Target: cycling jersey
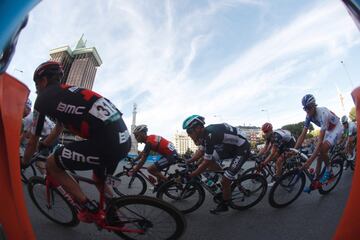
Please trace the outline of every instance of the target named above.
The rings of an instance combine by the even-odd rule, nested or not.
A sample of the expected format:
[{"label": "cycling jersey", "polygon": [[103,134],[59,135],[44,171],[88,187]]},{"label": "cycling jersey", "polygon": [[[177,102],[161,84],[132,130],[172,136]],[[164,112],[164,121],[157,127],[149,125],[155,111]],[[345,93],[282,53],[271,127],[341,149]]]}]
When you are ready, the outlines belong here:
[{"label": "cycling jersey", "polygon": [[288,148],[294,147],[295,143],[295,138],[292,136],[290,131],[282,129],[278,129],[274,131],[273,132],[267,139],[267,144],[271,143],[272,144],[278,148],[280,154],[282,153]]},{"label": "cycling jersey", "polygon": [[215,124],[207,126],[204,130],[204,133],[200,140],[204,153],[204,159],[216,161],[218,157],[221,160],[225,159],[232,158],[230,165],[224,173],[224,176],[230,180],[235,180],[236,176],[241,169],[242,166],[249,157],[250,149],[250,145],[246,138],[240,129],[225,123],[221,124]]},{"label": "cycling jersey", "polygon": [[334,129],[340,122],[339,118],[332,112],[328,109],[325,107],[316,107],[316,111],[315,116],[311,117],[307,114],[304,125],[305,128],[309,128],[310,122],[312,122],[316,125],[321,128],[321,131],[330,131]]},{"label": "cycling jersey", "polygon": [[50,85],[39,94],[35,102],[32,133],[39,136],[44,125],[45,115],[53,119],[62,124],[72,133],[86,139],[82,141],[76,141],[57,149],[54,154],[57,165],[63,169],[84,170],[88,170],[93,169],[96,176],[103,178],[107,174],[111,174],[115,171],[118,161],[126,157],[131,145],[130,137],[126,126],[121,116],[122,115],[112,103],[98,94],[90,90],[66,85]]},{"label": "cycling jersey", "polygon": [[356,136],[357,132],[357,127],[355,123],[353,122],[348,122],[348,128],[344,128],[344,135],[345,137],[352,136]]},{"label": "cycling jersey", "polygon": [[90,90],[67,85],[52,85],[47,87],[45,91],[38,95],[36,100],[33,114],[34,121],[32,133],[39,136],[44,124],[45,115],[57,120],[61,123],[72,133],[86,139],[91,138],[95,133],[100,131],[106,125],[121,118],[121,114],[111,102],[100,95]]},{"label": "cycling jersey", "polygon": [[145,142],[145,146],[143,152],[146,156],[148,156],[151,150],[156,152],[164,156],[175,155],[177,155],[174,145],[171,142],[160,136],[154,135],[148,135]]}]

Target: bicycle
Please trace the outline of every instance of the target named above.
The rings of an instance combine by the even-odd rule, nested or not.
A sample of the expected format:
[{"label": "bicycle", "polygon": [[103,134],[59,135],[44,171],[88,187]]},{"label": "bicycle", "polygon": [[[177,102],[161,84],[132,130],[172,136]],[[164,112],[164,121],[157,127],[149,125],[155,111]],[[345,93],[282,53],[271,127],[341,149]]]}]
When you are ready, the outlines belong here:
[{"label": "bicycle", "polygon": [[[260,167],[262,162],[264,161],[264,158],[255,156],[251,156],[251,159],[255,162],[255,166],[248,169],[243,173],[244,175],[257,173],[255,174],[261,174],[266,180],[271,179],[268,181],[271,181],[276,175],[276,170],[275,161],[271,161],[262,168]],[[296,156],[293,155],[286,158],[283,165],[282,166],[282,174],[283,174],[296,168],[300,167],[303,160],[303,159],[299,158],[295,155]],[[289,149],[285,151],[289,152]]]},{"label": "bicycle", "polygon": [[[143,170],[147,167],[143,167],[137,172],[131,176],[128,175],[128,173],[136,164],[131,157],[126,157],[124,160],[128,166],[124,165],[123,170],[119,173],[118,173],[113,176],[117,178],[123,183],[118,187],[113,188],[114,192],[120,196],[128,194],[135,195],[144,195],[147,189],[147,182],[154,187],[154,193],[159,188],[156,184],[156,178],[151,175],[146,175]],[[169,173],[170,166],[162,170],[163,175],[168,177]]]},{"label": "bicycle", "polygon": [[[111,199],[105,204],[104,186],[100,191],[99,204],[99,211],[105,212],[105,218],[96,221],[95,224],[99,230],[104,229],[108,230],[125,239],[142,239],[146,238],[153,239],[177,239],[184,233],[186,226],[185,220],[181,212],[169,204],[152,197],[142,196],[123,196]],[[58,224],[69,227],[73,227],[79,224],[77,213],[79,210],[79,206],[70,194],[65,191],[55,180],[48,175],[45,178],[36,176],[31,177],[28,184],[28,190],[31,198],[35,205],[43,215],[52,221]],[[73,173],[69,173],[75,180],[95,185],[95,181],[89,178],[77,175]],[[105,183],[115,187],[120,181],[112,176],[107,176]]]},{"label": "bicycle", "polygon": [[[294,202],[300,195],[303,191],[306,181],[306,177],[312,183],[314,175],[307,169],[299,169],[294,169],[282,175],[275,183],[271,189],[269,195],[269,202],[272,207],[277,208],[282,208],[287,206]],[[320,184],[317,188],[320,194],[323,195],[327,194],[333,190],[339,182],[342,175],[343,169],[343,163],[344,159],[342,154],[335,150],[331,155],[329,159],[333,174],[327,182]],[[299,161],[303,162],[307,161],[308,157],[304,154],[297,150],[298,149],[291,149],[296,155],[296,157],[302,159]],[[325,173],[326,167],[324,166],[321,171],[320,177]]]},{"label": "bicycle", "polygon": [[[184,214],[191,213],[200,207],[203,203],[205,199],[205,190],[209,192],[213,197],[214,202],[219,203],[222,199],[222,192],[220,187],[220,183],[216,183],[217,189],[207,185],[208,178],[199,176],[194,178],[189,182],[183,183],[183,179],[192,167],[186,164],[179,164],[179,167],[183,167],[183,170],[176,170],[174,174],[160,187],[157,193],[157,197],[172,204]],[[232,196],[230,204],[230,207],[237,210],[244,210],[254,206],[259,202],[260,202],[265,195],[267,190],[267,184],[266,180],[263,176],[256,174],[250,174],[248,175],[242,175],[231,184]],[[215,177],[219,178],[225,172],[223,171],[207,171],[200,175],[203,176],[206,172],[211,173],[215,173]]]},{"label": "bicycle", "polygon": [[[30,177],[39,175],[36,169],[37,167],[40,173],[44,170],[46,169],[40,169],[38,168],[40,167],[36,166],[33,165],[37,163],[35,162],[46,162],[46,156],[45,156],[41,153],[36,153],[27,165],[28,166],[22,167],[20,169],[21,179],[23,183],[27,184],[29,180]],[[22,157],[20,153],[20,162]]]}]

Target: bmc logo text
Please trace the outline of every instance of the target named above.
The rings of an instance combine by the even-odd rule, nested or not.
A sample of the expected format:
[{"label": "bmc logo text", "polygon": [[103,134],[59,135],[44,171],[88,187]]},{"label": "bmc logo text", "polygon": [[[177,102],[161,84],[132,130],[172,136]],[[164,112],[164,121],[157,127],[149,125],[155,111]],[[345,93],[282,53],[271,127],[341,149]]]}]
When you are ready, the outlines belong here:
[{"label": "bmc logo text", "polygon": [[75,114],[80,115],[84,113],[85,106],[76,106],[68,104],[67,104],[60,102],[57,107],[57,110],[61,112],[72,114]]},{"label": "bmc logo text", "polygon": [[92,164],[96,165],[100,165],[99,158],[100,157],[90,156],[86,156],[80,153],[78,153],[74,151],[72,151],[66,148],[64,148],[62,152],[61,157],[73,160],[74,161]]}]

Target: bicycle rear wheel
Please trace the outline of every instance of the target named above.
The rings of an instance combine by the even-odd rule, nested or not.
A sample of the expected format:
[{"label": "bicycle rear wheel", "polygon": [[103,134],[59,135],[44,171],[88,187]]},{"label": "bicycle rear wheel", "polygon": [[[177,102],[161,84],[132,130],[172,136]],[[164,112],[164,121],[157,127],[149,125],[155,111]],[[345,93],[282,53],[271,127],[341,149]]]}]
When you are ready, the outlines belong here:
[{"label": "bicycle rear wheel", "polygon": [[122,197],[113,199],[110,204],[106,214],[106,220],[109,225],[135,230],[142,230],[144,233],[134,233],[122,231],[122,232],[117,231],[113,232],[124,239],[178,239],[184,232],[186,227],[186,223],[182,213],[172,206],[158,199],[145,196],[124,196]]},{"label": "bicycle rear wheel", "polygon": [[302,171],[297,170],[293,170],[286,173],[279,178],[275,183],[271,189],[269,195],[269,202],[272,207],[277,208],[282,208],[289,205],[297,199],[301,194],[306,182],[305,175]]},{"label": "bicycle rear wheel", "polygon": [[141,176],[137,174],[135,174],[132,176],[128,176],[126,172],[117,173],[114,177],[118,178],[121,182],[120,186],[114,187],[113,188],[114,192],[120,196],[127,195],[142,195],[146,192],[147,186],[145,179]]},{"label": "bicycle rear wheel", "polygon": [[233,209],[242,210],[248,209],[248,208],[252,207],[262,200],[266,193],[267,189],[267,182],[265,178],[261,175],[257,174],[249,174],[243,176],[232,184],[232,199],[230,205]]},{"label": "bicycle rear wheel", "polygon": [[23,169],[23,168],[20,169],[21,173],[21,179],[23,183],[28,183],[29,179],[30,178],[37,175],[36,171],[33,165],[32,164],[27,167],[28,168]]},{"label": "bicycle rear wheel", "polygon": [[[321,188],[319,189],[319,193],[323,195],[327,194],[333,190],[336,186],[340,180],[342,175],[343,169],[343,164],[344,160],[339,156],[337,159],[335,156],[334,160],[332,160],[331,166],[333,174],[329,180],[326,183],[322,184]],[[325,170],[325,166],[324,169],[322,171],[324,174]]]},{"label": "bicycle rear wheel", "polygon": [[76,211],[73,207],[62,195],[57,189],[49,188],[50,197],[50,201],[48,203],[47,196],[47,192],[45,180],[44,178],[35,176],[29,179],[28,188],[29,193],[32,200],[35,205],[40,211],[42,214],[52,221],[60,225],[72,227],[78,225],[79,221],[76,214]]},{"label": "bicycle rear wheel", "polygon": [[176,181],[168,181],[161,186],[157,193],[157,198],[158,198],[174,206],[183,213],[186,214],[194,211],[200,207],[203,203],[205,199],[205,192],[202,186],[198,183],[193,181],[186,184],[183,184]]}]

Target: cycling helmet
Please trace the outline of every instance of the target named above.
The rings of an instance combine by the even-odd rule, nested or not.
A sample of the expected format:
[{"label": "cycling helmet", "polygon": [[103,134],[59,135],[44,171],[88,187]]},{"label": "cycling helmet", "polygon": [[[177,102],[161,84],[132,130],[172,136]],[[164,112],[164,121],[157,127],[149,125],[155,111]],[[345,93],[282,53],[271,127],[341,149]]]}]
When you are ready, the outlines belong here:
[{"label": "cycling helmet", "polygon": [[63,72],[62,66],[58,62],[54,61],[46,61],[38,66],[34,73],[33,80],[36,82],[44,76],[60,75],[59,76],[60,80],[62,78],[64,73]]},{"label": "cycling helmet", "polygon": [[26,107],[30,109],[32,108],[32,101],[29,99],[28,98],[25,104]]},{"label": "cycling helmet", "polygon": [[146,125],[139,125],[135,127],[133,131],[134,135],[135,134],[142,132],[147,133],[148,129]]},{"label": "cycling helmet", "polygon": [[308,107],[308,106],[316,104],[315,99],[315,97],[313,95],[309,94],[305,95],[302,99],[302,103],[303,107]]},{"label": "cycling helmet", "polygon": [[344,115],[343,117],[342,115],[341,122],[343,124],[348,123],[348,119],[346,115]]},{"label": "cycling helmet", "polygon": [[183,125],[182,124],[183,129],[189,129],[194,127],[198,125],[204,126],[205,124],[205,118],[199,115],[192,115],[190,116],[184,120]]},{"label": "cycling helmet", "polygon": [[266,123],[263,124],[261,129],[262,129],[263,132],[266,133],[270,131],[272,131],[273,127],[271,123],[266,122]]}]

